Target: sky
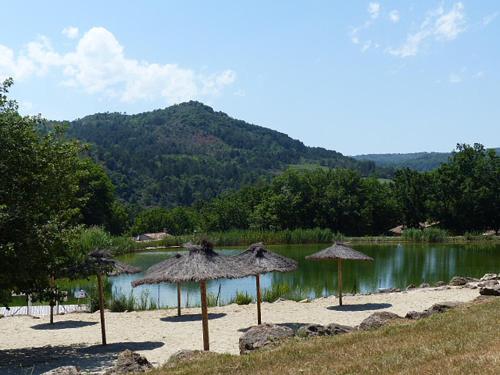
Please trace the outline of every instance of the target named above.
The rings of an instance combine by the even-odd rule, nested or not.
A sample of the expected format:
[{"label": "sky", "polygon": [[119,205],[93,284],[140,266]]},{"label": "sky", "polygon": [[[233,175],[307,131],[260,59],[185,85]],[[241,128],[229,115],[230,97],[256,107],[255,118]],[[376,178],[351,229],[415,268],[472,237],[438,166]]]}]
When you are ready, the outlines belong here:
[{"label": "sky", "polygon": [[15,83],[10,95],[17,100],[23,114],[40,114],[47,119],[70,120],[98,112],[139,113],[190,100],[198,100],[236,118],[285,133],[309,146],[320,146],[350,155],[370,153],[434,151],[451,151],[457,143],[481,143],[488,147],[500,147],[500,2],[494,0],[472,1],[213,1],[148,1],[136,2],[114,1],[0,1],[2,19],[0,29],[0,79],[13,76]]}]

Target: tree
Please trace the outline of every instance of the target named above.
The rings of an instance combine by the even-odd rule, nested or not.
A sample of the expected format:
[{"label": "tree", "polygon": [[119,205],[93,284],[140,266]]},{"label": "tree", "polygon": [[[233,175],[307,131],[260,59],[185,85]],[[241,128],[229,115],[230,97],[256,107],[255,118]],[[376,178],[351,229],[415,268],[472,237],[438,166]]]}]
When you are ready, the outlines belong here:
[{"label": "tree", "polygon": [[453,153],[448,162],[440,167],[434,174],[435,186],[433,205],[433,216],[440,221],[445,228],[458,232],[492,229],[498,231],[500,224],[500,159],[493,150],[487,150],[480,144],[469,145],[463,144],[457,144],[457,152]]},{"label": "tree", "polygon": [[394,189],[395,195],[401,210],[404,225],[411,228],[419,228],[421,222],[426,221],[429,215],[429,202],[431,198],[431,184],[432,180],[430,175],[426,173],[422,173],[405,168],[396,172],[394,180]]},{"label": "tree", "polygon": [[10,291],[25,292],[48,289],[50,276],[57,277],[67,262],[64,234],[79,218],[81,202],[78,196],[79,183],[78,176],[79,157],[82,147],[79,143],[65,140],[61,129],[57,128],[42,136],[38,128],[41,121],[39,117],[20,116],[17,110],[17,104],[6,96],[13,82],[9,78],[0,87],[0,260],[0,294],[4,300],[10,298]]}]

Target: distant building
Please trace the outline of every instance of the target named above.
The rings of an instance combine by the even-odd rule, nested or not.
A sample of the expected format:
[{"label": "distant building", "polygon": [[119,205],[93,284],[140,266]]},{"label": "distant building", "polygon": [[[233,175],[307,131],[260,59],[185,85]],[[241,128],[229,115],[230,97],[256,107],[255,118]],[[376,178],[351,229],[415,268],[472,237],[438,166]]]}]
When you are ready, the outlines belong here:
[{"label": "distant building", "polygon": [[163,232],[153,233],[148,233],[140,234],[135,237],[134,238],[135,241],[140,242],[145,242],[161,240],[165,239],[165,238],[170,235],[168,234],[165,229]]},{"label": "distant building", "polygon": [[[407,227],[403,225],[399,225],[395,227],[388,230],[389,233],[394,236],[401,236],[403,232],[406,228]],[[431,227],[433,227],[439,224],[439,221],[435,222],[423,222],[419,223],[419,229],[423,229]]]}]

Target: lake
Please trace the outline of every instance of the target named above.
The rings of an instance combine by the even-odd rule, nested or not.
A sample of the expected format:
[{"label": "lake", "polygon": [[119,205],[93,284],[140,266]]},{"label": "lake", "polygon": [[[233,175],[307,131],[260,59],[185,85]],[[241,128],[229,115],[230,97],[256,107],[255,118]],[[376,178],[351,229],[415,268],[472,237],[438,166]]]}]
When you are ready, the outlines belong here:
[{"label": "lake", "polygon": [[[500,273],[500,244],[388,244],[384,245],[353,245],[354,248],[374,258],[373,262],[343,261],[343,289],[345,293],[355,292],[360,293],[374,292],[381,288],[405,288],[410,284],[418,285],[424,282],[432,284],[438,281],[448,282],[454,275],[480,277],[487,273]],[[311,298],[337,293],[337,263],[333,261],[318,262],[303,259],[309,255],[328,246],[323,245],[290,245],[268,246],[270,250],[297,260],[300,264],[296,271],[288,273],[272,273],[261,276],[261,286],[264,290],[276,283],[288,285],[292,289]],[[162,307],[176,305],[176,286],[172,284],[146,285],[132,289],[130,283],[133,279],[142,278],[141,274],[110,277],[113,293],[129,295],[131,291],[138,297],[146,291],[152,299],[159,302]],[[255,277],[231,280],[216,280],[208,282],[208,292],[217,296],[220,287],[220,298],[222,302],[228,301],[239,291],[255,296]],[[130,254],[120,257],[121,260],[144,269],[169,257],[176,253],[171,251],[155,251]],[[182,306],[199,304],[199,286],[195,282],[182,285]],[[225,255],[236,254],[244,249],[226,247],[217,251]]]}]

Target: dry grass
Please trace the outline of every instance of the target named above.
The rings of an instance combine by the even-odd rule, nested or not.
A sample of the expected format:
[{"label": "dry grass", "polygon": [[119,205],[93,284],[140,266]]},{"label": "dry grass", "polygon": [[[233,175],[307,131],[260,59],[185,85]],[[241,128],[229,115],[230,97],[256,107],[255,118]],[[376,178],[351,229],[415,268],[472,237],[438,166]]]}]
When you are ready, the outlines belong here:
[{"label": "dry grass", "polygon": [[378,330],[333,337],[325,337],[313,339],[293,339],[272,350],[253,353],[245,356],[218,355],[214,354],[203,356],[195,360],[184,362],[173,368],[167,367],[153,371],[153,375],[183,374],[372,374],[500,374],[500,297],[489,302],[480,304],[474,304],[418,321],[406,321],[393,324]]}]

